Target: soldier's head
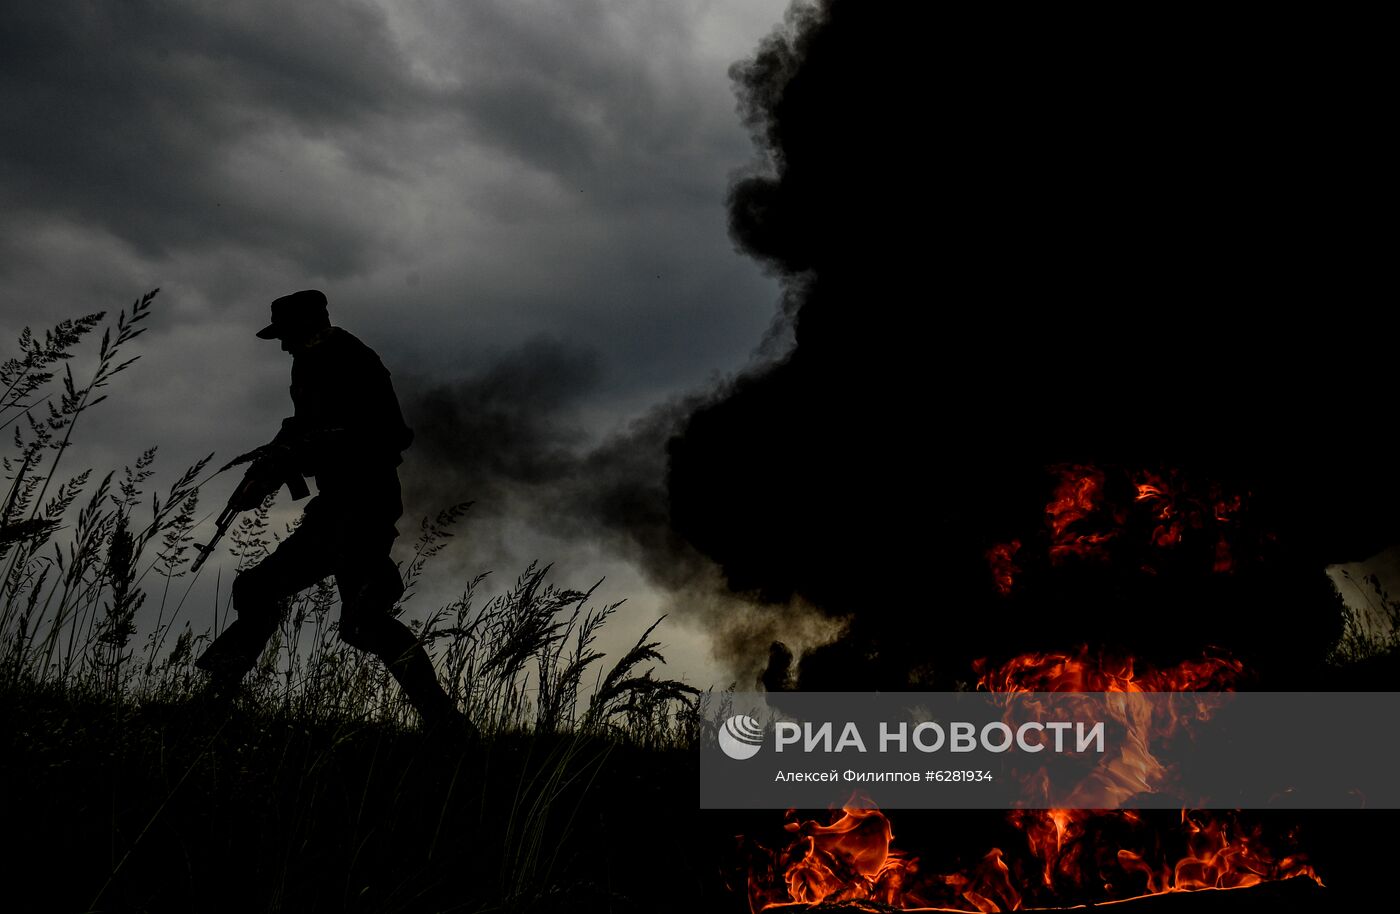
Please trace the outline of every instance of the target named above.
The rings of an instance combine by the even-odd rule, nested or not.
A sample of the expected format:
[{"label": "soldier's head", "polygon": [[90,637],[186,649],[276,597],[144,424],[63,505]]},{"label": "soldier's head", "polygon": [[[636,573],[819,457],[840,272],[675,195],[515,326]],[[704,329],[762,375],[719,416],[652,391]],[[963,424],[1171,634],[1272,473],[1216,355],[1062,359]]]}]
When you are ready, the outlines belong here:
[{"label": "soldier's head", "polygon": [[316,335],[330,326],[326,296],[321,291],[312,289],[299,291],[276,299],[271,303],[272,323],[258,332],[257,337],[264,339],[280,339],[283,351],[294,353],[304,348]]}]

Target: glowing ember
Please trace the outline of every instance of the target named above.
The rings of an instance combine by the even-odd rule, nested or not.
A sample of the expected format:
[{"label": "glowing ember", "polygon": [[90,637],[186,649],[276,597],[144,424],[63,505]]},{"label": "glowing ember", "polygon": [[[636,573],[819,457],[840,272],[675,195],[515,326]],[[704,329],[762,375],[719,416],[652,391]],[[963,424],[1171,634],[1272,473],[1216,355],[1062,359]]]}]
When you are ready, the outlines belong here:
[{"label": "glowing ember", "polygon": [[[1179,472],[1079,464],[1061,464],[1048,468],[1054,483],[1044,513],[1048,541],[1047,554],[1051,567],[1086,561],[1108,561],[1110,547],[1146,574],[1157,574],[1161,562],[1196,563],[1218,575],[1236,571],[1240,543],[1261,540],[1260,530],[1247,537],[1241,519],[1245,513],[1246,497],[1217,483],[1189,479]],[[1022,546],[1022,538],[991,546],[985,554],[997,592],[1007,596],[1023,569],[1011,561]],[[1245,555],[1258,555],[1246,545]]]},{"label": "glowing ember", "polygon": [[1137,495],[1135,500],[1146,505],[1157,522],[1149,538],[1152,545],[1159,547],[1172,547],[1180,544],[1187,526],[1199,526],[1199,518],[1194,518],[1189,514],[1183,514],[1173,501],[1168,485],[1156,474],[1144,473],[1145,481],[1136,483]]},{"label": "glowing ember", "polygon": [[1021,540],[1013,540],[1009,543],[994,545],[987,553],[987,559],[992,571],[995,585],[999,593],[1005,595],[1011,592],[1015,577],[1021,570],[1014,562],[1014,557],[1021,547]]},{"label": "glowing ember", "polygon": [[1060,480],[1046,509],[1046,520],[1051,532],[1050,558],[1055,564],[1071,557],[1102,557],[1102,546],[1117,535],[1117,530],[1090,530],[1103,507],[1105,478],[1103,471],[1095,467],[1078,465],[1065,465],[1053,469],[1060,475]]}]

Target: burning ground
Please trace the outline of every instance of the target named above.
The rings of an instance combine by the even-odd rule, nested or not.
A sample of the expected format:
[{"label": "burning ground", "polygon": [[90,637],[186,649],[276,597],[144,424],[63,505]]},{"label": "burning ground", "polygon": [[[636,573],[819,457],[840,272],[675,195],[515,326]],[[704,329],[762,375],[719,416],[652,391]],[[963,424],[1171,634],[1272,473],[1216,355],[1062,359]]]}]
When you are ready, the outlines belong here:
[{"label": "burning ground", "polygon": [[[1269,888],[1236,900],[1267,906],[1300,899],[1316,905],[1322,880],[1301,849],[1303,830],[1276,814],[1182,810],[1175,814],[1126,808],[1135,794],[1157,789],[1171,774],[1153,755],[1153,747],[1189,731],[1193,720],[1209,718],[1215,692],[1233,690],[1242,670],[1240,662],[1212,656],[1161,669],[1082,650],[1074,654],[1025,654],[997,667],[979,662],[977,688],[1001,694],[1034,693],[1044,715],[1073,716],[1077,692],[1116,692],[1115,719],[1129,733],[1120,753],[1093,766],[1074,791],[1076,808],[1026,808],[999,814],[983,811],[977,827],[948,831],[946,824],[921,843],[939,849],[928,861],[894,847],[891,821],[867,795],[854,795],[847,806],[826,816],[805,818],[790,809],[781,840],[741,838],[742,865],[733,882],[748,899],[751,913],[871,901],[898,910],[951,910],[991,912],[1129,900],[1210,890],[1248,889],[1302,878],[1310,887]],[[1024,773],[1029,807],[1043,806],[1033,794],[1043,770]],[[1170,692],[1177,701],[1153,704],[1145,699],[1153,692]],[[997,842],[988,848],[957,846],[957,838]],[[933,818],[927,813],[908,817],[926,825]],[[950,822],[967,822],[967,815],[944,814]]]}]

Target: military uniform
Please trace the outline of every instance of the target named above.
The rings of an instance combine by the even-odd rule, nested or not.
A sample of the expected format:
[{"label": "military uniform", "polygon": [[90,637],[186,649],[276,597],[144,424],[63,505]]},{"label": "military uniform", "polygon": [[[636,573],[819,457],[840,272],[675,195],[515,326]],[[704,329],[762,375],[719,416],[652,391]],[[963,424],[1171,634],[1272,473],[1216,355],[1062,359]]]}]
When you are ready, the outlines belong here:
[{"label": "military uniform", "polygon": [[395,524],[403,511],[397,468],[414,435],[404,421],[388,372],[374,351],[345,330],[328,325],[321,293],[299,293],[274,302],[274,323],[258,336],[281,339],[293,358],[291,394],[295,410],[268,447],[259,471],[268,482],[261,495],[270,494],[289,472],[314,477],[318,494],[308,503],[301,523],[265,560],[236,576],[231,592],[237,619],[197,662],[223,687],[238,683],[251,668],[277,627],[288,598],[334,574],[341,598],[339,636],[349,644],[380,656],[428,723],[460,715],[438,682],[429,658],[411,631],[390,613],[405,589],[389,551],[398,534]]}]

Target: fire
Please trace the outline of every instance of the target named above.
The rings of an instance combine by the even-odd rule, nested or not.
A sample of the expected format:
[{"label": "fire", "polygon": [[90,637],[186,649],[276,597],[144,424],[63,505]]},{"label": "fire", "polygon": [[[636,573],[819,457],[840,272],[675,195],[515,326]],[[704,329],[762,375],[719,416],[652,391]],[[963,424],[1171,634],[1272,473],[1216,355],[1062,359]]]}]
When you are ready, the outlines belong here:
[{"label": "fire", "polygon": [[[1073,808],[1019,809],[1008,814],[1007,823],[1018,838],[1008,852],[993,847],[975,863],[949,873],[938,873],[918,859],[894,848],[890,820],[866,798],[856,796],[825,824],[793,819],[784,827],[791,838],[779,854],[760,849],[761,864],[749,869],[748,898],[752,913],[803,909],[824,902],[874,902],[900,910],[1012,911],[1028,907],[1080,904],[1205,889],[1233,889],[1297,877],[1322,881],[1303,856],[1291,850],[1296,834],[1271,840],[1239,814],[1184,810],[1170,821],[1148,811]],[[1148,739],[1168,735],[1211,710],[1205,696],[1190,693],[1232,691],[1244,671],[1238,660],[1208,654],[1164,669],[1144,668],[1132,658],[1093,653],[1087,646],[1075,652],[1030,652],[994,666],[984,659],[974,664],[979,689],[997,693],[1049,693],[1071,703],[1076,692],[1116,693],[1126,728],[1143,738],[1125,741],[1124,755],[1112,761],[1111,774],[1096,770],[1080,787],[1118,803],[1139,789],[1151,788],[1156,772]],[[1172,713],[1151,720],[1145,693],[1181,693],[1167,703]]]},{"label": "fire", "polygon": [[1118,535],[1116,530],[1093,530],[1087,529],[1103,509],[1105,481],[1105,473],[1096,467],[1080,465],[1066,465],[1053,468],[1061,477],[1046,508],[1046,520],[1051,532],[1050,558],[1054,564],[1071,557],[1102,557],[1102,546]]},{"label": "fire", "polygon": [[992,570],[995,585],[999,593],[1005,595],[1010,593],[1014,584],[1015,576],[1022,570],[1014,563],[1014,557],[1022,545],[1020,540],[1013,540],[1008,543],[995,545],[987,552],[986,557]]},{"label": "fire", "polygon": [[[1159,817],[1131,810],[1056,810],[1015,811],[1011,821],[1024,832],[1037,869],[1037,903],[1055,903],[1064,900],[1109,900],[1209,889],[1243,888],[1267,882],[1303,876],[1322,884],[1315,870],[1298,854],[1277,854],[1264,839],[1261,826],[1243,824],[1238,814],[1182,811],[1175,822],[1163,823]],[[1101,840],[1108,835],[1133,846],[1106,847]],[[1291,842],[1295,836],[1284,836],[1284,842]]]},{"label": "fire", "polygon": [[1062,652],[1031,652],[1015,657],[993,669],[985,658],[973,663],[974,671],[979,674],[977,688],[993,692],[1163,692],[1232,691],[1243,673],[1243,663],[1232,658],[1203,654],[1202,659],[1184,661],[1170,668],[1137,670],[1134,657],[1117,658],[1100,652],[1092,655],[1086,644],[1073,654]]},{"label": "fire", "polygon": [[888,818],[862,795],[855,795],[828,824],[792,819],[783,827],[794,838],[777,858],[778,865],[750,870],[747,892],[752,913],[800,909],[822,903],[872,902],[905,910],[960,910],[990,912],[1019,909],[1021,897],[1012,884],[1011,874],[1000,850],[993,847],[977,864],[963,872],[925,877],[920,871],[918,860],[892,848],[893,836]]},{"label": "fire", "polygon": [[[893,837],[888,819],[871,805],[858,805],[863,798],[853,797],[851,803],[842,809],[840,817],[826,825],[811,821],[789,821],[784,828],[795,837],[783,856],[788,862],[780,877],[785,886],[783,903],[794,903],[798,907],[825,902],[864,900],[893,905],[900,904],[906,896],[906,884],[917,868],[917,863],[891,848]],[[769,886],[750,878],[750,902],[754,911],[771,909]]]},{"label": "fire", "polygon": [[1235,889],[1296,877],[1323,882],[1301,855],[1276,852],[1271,845],[1292,842],[1294,835],[1272,842],[1264,840],[1260,826],[1243,823],[1237,814],[1182,811],[1170,820],[1141,810],[1017,810],[1009,814],[1008,823],[1021,834],[1024,847],[1014,858],[995,846],[966,868],[946,873],[932,872],[917,858],[894,848],[890,822],[883,812],[867,806],[848,805],[833,814],[830,824],[793,820],[784,827],[793,838],[782,853],[769,855],[770,864],[750,869],[747,890],[751,914],[804,910],[822,903],[871,902],[904,911],[1002,912],[1034,907],[1067,906],[1207,889]]},{"label": "fire", "polygon": [[1135,501],[1144,504],[1156,522],[1149,540],[1157,547],[1176,547],[1188,536],[1197,536],[1207,529],[1214,528],[1215,540],[1212,570],[1216,573],[1228,573],[1235,567],[1227,534],[1243,504],[1243,497],[1237,493],[1225,493],[1218,484],[1213,483],[1208,486],[1204,497],[1196,496],[1191,486],[1173,474],[1170,482],[1158,473],[1144,471],[1136,475],[1135,483],[1137,494]]},{"label": "fire", "polygon": [[[1105,719],[1123,732],[1112,753],[1094,759],[1081,771],[1077,784],[1063,772],[1057,777],[1063,792],[1051,793],[1049,779],[1042,770],[1024,775],[1024,799],[1027,806],[1067,805],[1076,808],[1120,808],[1137,794],[1159,792],[1171,777],[1171,770],[1157,759],[1153,748],[1190,733],[1196,721],[1210,719],[1219,701],[1219,692],[1232,690],[1244,670],[1239,660],[1207,654],[1165,669],[1138,669],[1134,658],[1091,653],[1086,645],[1074,653],[1038,652],[1022,654],[993,669],[985,659],[974,662],[978,689],[1009,696],[1037,693],[1036,700],[1005,701],[1005,722],[1014,728],[1021,722],[1015,718],[1030,709],[1042,719]],[[1083,693],[1106,693],[1121,697],[1108,701],[1077,696]],[[1153,700],[1147,693],[1169,693],[1166,699]]]},{"label": "fire", "polygon": [[[1044,510],[1045,530],[1038,541],[1047,542],[1046,553],[1051,567],[1086,561],[1108,561],[1110,548],[1147,574],[1157,574],[1163,562],[1198,563],[1215,574],[1231,574],[1237,569],[1238,547],[1249,540],[1242,522],[1247,497],[1220,484],[1187,477],[1178,471],[1079,464],[1059,464],[1047,468],[1054,483]],[[1008,596],[1022,570],[1011,561],[1027,538],[1019,538],[991,546],[985,553],[997,592]]]},{"label": "fire", "polygon": [[1321,880],[1313,868],[1295,857],[1285,857],[1276,862],[1261,843],[1259,829],[1232,831],[1217,820],[1206,819],[1202,814],[1183,811],[1181,815],[1182,830],[1186,833],[1189,853],[1170,868],[1160,866],[1154,868],[1132,851],[1119,850],[1118,855],[1125,871],[1141,873],[1146,879],[1146,894],[1161,894],[1174,891],[1193,891],[1210,888],[1242,888],[1268,881],[1298,876],[1310,878],[1322,885]]},{"label": "fire", "polygon": [[1170,489],[1160,477],[1152,473],[1143,473],[1144,480],[1136,483],[1137,496],[1134,501],[1146,504],[1157,522],[1149,538],[1152,545],[1160,547],[1171,547],[1179,544],[1191,519],[1183,516],[1171,496]]}]

